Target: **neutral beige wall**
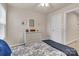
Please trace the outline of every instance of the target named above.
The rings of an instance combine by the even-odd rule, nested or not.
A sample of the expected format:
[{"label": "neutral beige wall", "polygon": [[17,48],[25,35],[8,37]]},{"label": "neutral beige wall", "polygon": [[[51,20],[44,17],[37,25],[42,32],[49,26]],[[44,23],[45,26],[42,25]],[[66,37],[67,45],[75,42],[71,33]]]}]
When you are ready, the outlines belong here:
[{"label": "neutral beige wall", "polygon": [[[24,43],[23,37],[23,33],[24,29],[22,28],[26,28],[26,25],[22,25],[22,22],[25,21],[26,23],[26,20],[30,19],[34,19],[38,21],[40,23],[38,24],[40,28],[40,33],[41,31],[44,38],[45,34],[45,30],[46,32],[45,27],[45,15],[42,14],[37,12],[31,11],[27,11],[27,10],[14,7],[12,7],[8,6],[8,12],[7,16],[8,14],[7,19],[7,29],[8,27],[7,34],[7,41],[8,41],[10,45],[15,45]],[[38,26],[37,25],[37,27],[38,27]]]},{"label": "neutral beige wall", "polygon": [[[65,42],[65,37],[64,33],[67,33],[65,26],[66,25],[65,22],[66,24],[64,17],[65,12],[66,12],[73,9],[78,8],[79,8],[79,4],[78,3],[76,4],[70,4],[70,5],[65,7],[61,9],[59,9],[53,12],[48,14],[48,19],[51,15],[52,16],[56,14],[62,14],[62,42],[66,43]],[[47,31],[49,34],[50,30],[49,32],[49,27],[47,27]],[[49,25],[48,22],[47,25]],[[48,20],[49,22],[49,19]]]}]

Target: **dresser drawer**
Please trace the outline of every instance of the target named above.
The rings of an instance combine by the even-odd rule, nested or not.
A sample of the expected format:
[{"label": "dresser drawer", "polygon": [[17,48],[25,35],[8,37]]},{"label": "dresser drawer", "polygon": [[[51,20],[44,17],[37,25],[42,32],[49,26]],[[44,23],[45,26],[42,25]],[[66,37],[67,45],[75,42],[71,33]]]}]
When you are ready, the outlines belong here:
[{"label": "dresser drawer", "polygon": [[26,41],[30,41],[29,42],[33,41],[37,41],[42,39],[42,37],[41,33],[35,32],[31,32],[33,33],[26,33]]}]

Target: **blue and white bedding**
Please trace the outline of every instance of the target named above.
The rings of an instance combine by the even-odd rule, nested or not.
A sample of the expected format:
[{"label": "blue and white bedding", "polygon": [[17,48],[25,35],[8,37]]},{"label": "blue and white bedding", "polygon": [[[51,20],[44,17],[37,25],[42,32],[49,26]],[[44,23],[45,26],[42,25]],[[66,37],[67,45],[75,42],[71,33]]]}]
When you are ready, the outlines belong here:
[{"label": "blue and white bedding", "polygon": [[13,48],[12,49],[13,53],[12,51],[12,56],[66,56],[64,53],[56,49],[51,47],[45,43],[41,41],[40,42],[36,42],[29,44],[24,45],[15,47]]}]

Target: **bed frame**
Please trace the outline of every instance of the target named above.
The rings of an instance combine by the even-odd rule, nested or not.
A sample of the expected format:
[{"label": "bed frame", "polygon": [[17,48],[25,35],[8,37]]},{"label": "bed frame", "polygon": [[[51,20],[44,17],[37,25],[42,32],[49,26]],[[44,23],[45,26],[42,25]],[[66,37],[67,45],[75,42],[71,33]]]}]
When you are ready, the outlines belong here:
[{"label": "bed frame", "polygon": [[41,40],[46,43],[52,47],[63,52],[64,53],[68,56],[78,56],[78,54],[76,50],[75,49],[65,45],[59,43],[49,39],[47,40]]}]

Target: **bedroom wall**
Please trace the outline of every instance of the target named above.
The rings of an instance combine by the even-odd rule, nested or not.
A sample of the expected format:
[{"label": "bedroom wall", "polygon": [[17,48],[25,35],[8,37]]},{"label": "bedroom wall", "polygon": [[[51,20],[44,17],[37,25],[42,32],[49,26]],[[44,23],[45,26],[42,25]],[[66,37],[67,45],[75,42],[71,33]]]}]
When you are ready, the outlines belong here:
[{"label": "bedroom wall", "polygon": [[[24,43],[23,37],[23,33],[24,29],[22,28],[26,28],[26,25],[22,25],[23,20],[25,23],[26,21],[26,20],[30,19],[34,19],[38,21],[39,22],[40,32],[42,32],[43,40],[45,37],[45,31],[46,31],[45,27],[46,29],[45,24],[45,15],[42,14],[34,11],[29,11],[25,9],[21,9],[16,7],[8,6],[8,10],[7,23],[8,21],[7,26],[8,30],[7,35],[7,41],[8,41],[10,45],[16,45]],[[38,27],[38,26],[37,25],[37,27]]]},{"label": "bedroom wall", "polygon": [[[70,5],[65,7],[61,9],[59,9],[53,12],[49,13],[47,19],[48,17],[47,27],[47,31],[48,35],[46,36],[50,37],[49,34],[50,31],[48,30],[52,28],[49,27],[50,20],[49,22],[49,17],[50,17],[57,14],[62,14],[62,26],[61,24],[62,28],[62,40],[61,38],[62,42],[62,43],[66,44],[67,43],[65,38],[68,38],[64,36],[66,35],[63,33],[67,33],[66,29],[65,28],[65,24],[66,26],[65,22],[66,24],[64,17],[64,13],[70,10],[77,8],[79,8],[79,4],[70,4]],[[51,30],[51,32],[52,32],[52,31]],[[50,33],[50,35],[51,35],[51,34]]]}]

